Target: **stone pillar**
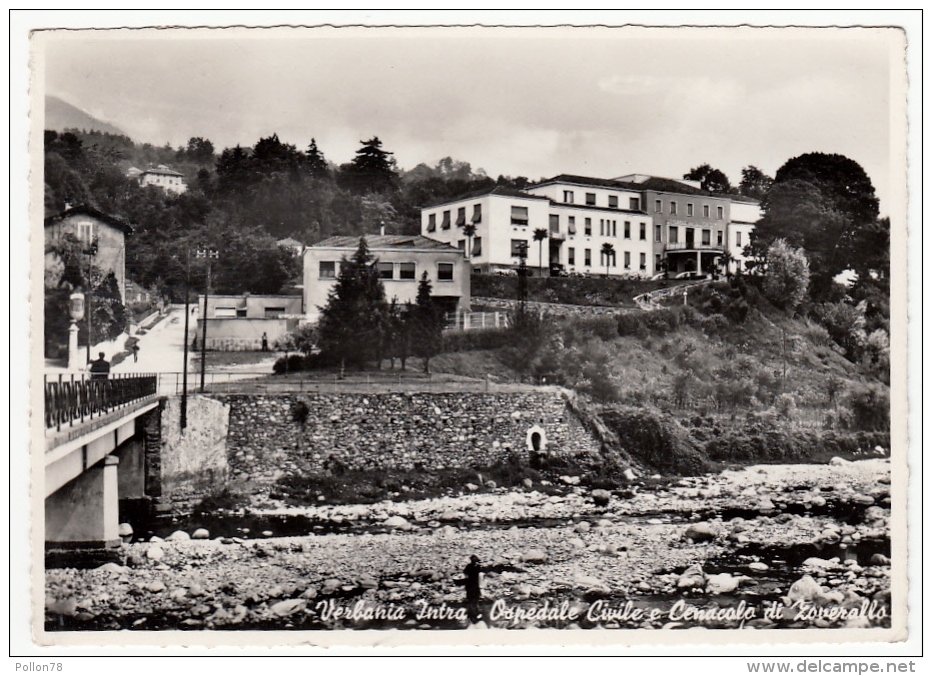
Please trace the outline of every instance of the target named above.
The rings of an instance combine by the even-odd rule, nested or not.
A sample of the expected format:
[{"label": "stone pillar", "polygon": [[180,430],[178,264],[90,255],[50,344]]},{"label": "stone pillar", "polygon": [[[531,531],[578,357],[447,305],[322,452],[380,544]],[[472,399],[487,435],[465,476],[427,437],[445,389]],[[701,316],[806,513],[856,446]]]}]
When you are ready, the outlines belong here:
[{"label": "stone pillar", "polygon": [[45,541],[50,544],[66,546],[115,547],[120,545],[118,511],[119,507],[118,486],[118,457],[109,455],[48,497],[45,502]]},{"label": "stone pillar", "polygon": [[76,323],[72,322],[69,329],[68,354],[68,370],[73,372],[82,370],[81,357],[78,346],[78,337],[79,329]]},{"label": "stone pillar", "polygon": [[701,253],[701,251],[697,251],[697,268],[696,270],[697,274],[702,274]]}]

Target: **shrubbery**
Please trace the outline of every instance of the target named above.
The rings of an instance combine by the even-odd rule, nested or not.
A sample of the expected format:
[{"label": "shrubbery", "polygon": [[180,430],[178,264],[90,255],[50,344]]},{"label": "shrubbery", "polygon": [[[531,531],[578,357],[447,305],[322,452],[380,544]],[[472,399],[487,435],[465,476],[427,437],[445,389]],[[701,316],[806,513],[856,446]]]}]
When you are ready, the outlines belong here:
[{"label": "shrubbery", "polygon": [[510,330],[503,328],[448,332],[443,335],[443,352],[454,352],[498,349],[510,345],[513,340]]},{"label": "shrubbery", "polygon": [[675,419],[656,410],[620,407],[605,411],[600,415],[606,424],[617,436],[622,448],[632,457],[659,472],[667,474],[684,474],[689,475],[700,474],[708,469],[708,463],[703,453],[697,449],[687,430],[680,425]]}]

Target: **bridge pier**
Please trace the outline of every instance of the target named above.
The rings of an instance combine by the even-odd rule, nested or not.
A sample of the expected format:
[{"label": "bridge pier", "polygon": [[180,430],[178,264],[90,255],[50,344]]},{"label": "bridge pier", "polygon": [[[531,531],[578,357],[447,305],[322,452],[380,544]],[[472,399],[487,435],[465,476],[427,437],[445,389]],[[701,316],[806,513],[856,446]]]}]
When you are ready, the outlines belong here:
[{"label": "bridge pier", "polygon": [[118,532],[119,500],[118,457],[108,454],[100,461],[47,497],[45,501],[45,540],[49,545],[77,547],[118,547],[121,541]]}]

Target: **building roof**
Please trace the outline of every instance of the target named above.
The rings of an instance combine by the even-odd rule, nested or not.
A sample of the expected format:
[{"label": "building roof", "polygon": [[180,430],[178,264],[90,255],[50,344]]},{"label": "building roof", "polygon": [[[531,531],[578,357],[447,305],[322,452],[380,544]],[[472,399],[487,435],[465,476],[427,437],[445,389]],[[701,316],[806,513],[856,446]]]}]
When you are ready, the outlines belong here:
[{"label": "building roof", "polygon": [[473,199],[486,196],[496,196],[511,197],[525,199],[548,199],[544,196],[532,195],[520,190],[503,186],[496,186],[493,188],[480,190],[462,194],[454,198],[446,199],[431,203],[424,208],[433,208],[447,204]]},{"label": "building roof", "polygon": [[567,183],[579,185],[587,185],[595,187],[599,187],[639,192],[643,189],[637,184],[611,179],[605,179],[567,174],[562,174],[543,180],[537,183],[530,185],[529,188],[533,188],[555,183]]},{"label": "building roof", "polygon": [[65,219],[74,215],[84,214],[95,218],[117,229],[121,230],[127,235],[133,234],[134,227],[117,217],[103,213],[91,206],[84,204],[65,209],[64,211],[56,215],[46,218],[44,222],[45,227],[59,223]]},{"label": "building roof", "polygon": [[[365,237],[370,251],[393,249],[463,253],[461,250],[448,244],[419,235],[366,235]],[[312,245],[308,248],[341,248],[355,251],[358,247],[360,236],[334,236]]]},{"label": "building roof", "polygon": [[282,246],[288,246],[292,247],[299,246],[303,246],[303,243],[291,237],[286,238],[277,240],[277,245]]},{"label": "building roof", "polygon": [[143,175],[148,174],[157,174],[162,175],[175,176],[184,178],[184,175],[172,169],[165,165],[159,165],[156,167],[150,167],[140,173]]}]

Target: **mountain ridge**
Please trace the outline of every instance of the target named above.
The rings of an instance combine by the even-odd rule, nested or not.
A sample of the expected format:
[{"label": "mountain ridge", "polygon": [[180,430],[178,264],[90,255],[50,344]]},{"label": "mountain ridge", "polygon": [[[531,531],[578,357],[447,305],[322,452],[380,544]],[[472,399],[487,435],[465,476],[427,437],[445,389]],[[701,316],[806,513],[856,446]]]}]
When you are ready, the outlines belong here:
[{"label": "mountain ridge", "polygon": [[114,125],[100,120],[89,113],[55,96],[47,95],[45,99],[45,129],[59,131],[59,132],[69,129],[95,130],[100,132],[116,134],[127,136],[126,133]]}]

